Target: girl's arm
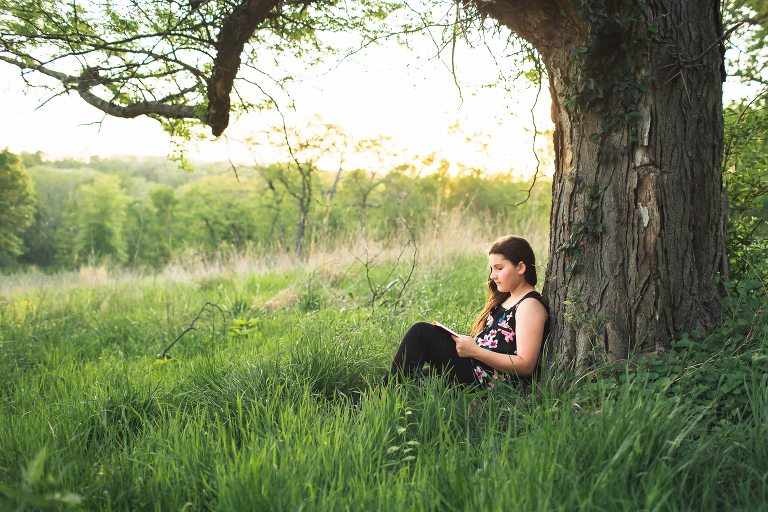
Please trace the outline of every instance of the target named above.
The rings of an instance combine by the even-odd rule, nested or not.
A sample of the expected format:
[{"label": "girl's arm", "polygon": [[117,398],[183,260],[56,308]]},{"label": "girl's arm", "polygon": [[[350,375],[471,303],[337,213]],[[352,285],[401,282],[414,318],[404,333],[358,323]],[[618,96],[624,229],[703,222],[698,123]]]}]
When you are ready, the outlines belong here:
[{"label": "girl's arm", "polygon": [[472,358],[487,364],[496,369],[508,373],[513,373],[522,377],[527,377],[531,376],[536,366],[541,347],[544,328],[547,318],[547,312],[543,305],[536,299],[526,299],[519,305],[515,316],[516,320],[515,334],[517,349],[517,355],[498,353],[487,350],[477,345],[473,337],[467,336],[453,336],[459,356]]}]

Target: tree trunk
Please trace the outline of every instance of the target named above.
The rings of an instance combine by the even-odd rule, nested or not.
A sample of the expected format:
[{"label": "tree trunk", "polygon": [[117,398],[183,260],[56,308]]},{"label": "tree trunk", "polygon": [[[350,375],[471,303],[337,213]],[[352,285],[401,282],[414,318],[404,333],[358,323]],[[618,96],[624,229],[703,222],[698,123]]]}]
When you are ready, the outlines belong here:
[{"label": "tree trunk", "polygon": [[209,231],[209,234],[213,243],[214,249],[217,249],[218,245],[218,241],[216,237],[215,232],[208,218],[204,218],[207,227]]},{"label": "tree trunk", "polygon": [[360,204],[360,216],[361,234],[363,234],[364,236],[365,230],[366,213],[367,201],[367,195],[363,197],[363,201]]},{"label": "tree trunk", "polygon": [[168,218],[168,229],[169,251],[169,260],[172,261],[173,259],[173,234],[172,227],[173,219],[172,210],[170,210]]},{"label": "tree trunk", "polygon": [[340,178],[343,171],[343,152],[340,158],[340,163],[338,171],[335,177],[334,182],[332,186],[327,192],[327,199],[325,208],[326,212],[323,222],[322,229],[322,233],[323,237],[327,237],[328,233],[328,229],[327,227],[330,215],[331,209],[331,203],[335,195]]},{"label": "tree trunk", "polygon": [[[588,45],[588,32],[576,11],[591,2],[543,1],[498,0],[482,10],[526,39],[538,50],[546,66],[552,100],[556,173],[553,179],[548,273],[544,293],[550,305],[553,322],[550,346],[554,348],[558,369],[584,369],[593,359],[606,354],[612,360],[626,358],[631,352],[666,351],[672,338],[688,330],[709,331],[720,318],[721,290],[714,280],[719,272],[727,276],[727,259],[724,253],[724,213],[721,198],[721,166],[723,139],[722,97],[723,61],[718,42],[721,30],[718,0],[657,0],[621,2],[620,7],[640,13],[639,21],[620,37],[631,42],[638,31],[654,25],[657,30],[642,53],[650,69],[643,71],[655,78],[636,102],[636,140],[632,138],[631,125],[606,131],[605,136],[591,141],[590,136],[606,129],[606,111],[588,107],[579,118],[564,105],[569,93],[568,81],[574,77],[571,50]],[[584,235],[583,222],[594,220],[594,239]],[[598,164],[599,146],[614,156]],[[617,101],[608,94],[605,109],[618,109]]]},{"label": "tree trunk", "polygon": [[306,180],[302,179],[302,194],[299,199],[299,218],[297,226],[296,253],[296,257],[297,261],[301,261],[302,257],[302,252],[303,240],[309,205],[309,193]]},{"label": "tree trunk", "polygon": [[300,214],[298,223],[297,228],[297,233],[296,248],[295,252],[297,261],[302,261],[302,250],[304,233],[306,221],[306,212],[303,204],[300,208]]},{"label": "tree trunk", "polygon": [[235,243],[238,250],[238,251],[242,252],[243,250],[243,245],[242,240],[240,236],[239,231],[237,227],[234,223],[231,223],[230,226],[232,229],[235,236]]}]

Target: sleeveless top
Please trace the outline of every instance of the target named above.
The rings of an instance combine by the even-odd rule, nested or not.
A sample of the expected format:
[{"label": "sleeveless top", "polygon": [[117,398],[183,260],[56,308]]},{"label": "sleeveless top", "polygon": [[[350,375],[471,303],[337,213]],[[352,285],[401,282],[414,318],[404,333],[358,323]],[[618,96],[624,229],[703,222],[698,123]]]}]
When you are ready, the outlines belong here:
[{"label": "sleeveless top", "polygon": [[[499,305],[490,312],[484,328],[478,335],[475,340],[480,347],[493,352],[516,355],[517,349],[515,334],[516,321],[515,316],[519,303],[528,298],[534,298],[543,304],[549,316],[549,310],[542,296],[536,291],[531,291],[509,308]],[[531,382],[531,377],[519,377],[515,375],[499,371],[488,365],[475,359],[471,359],[472,368],[478,385],[487,389],[493,389],[495,383],[510,379],[525,382]],[[545,323],[542,342],[537,359],[537,363],[549,332],[549,317]]]}]

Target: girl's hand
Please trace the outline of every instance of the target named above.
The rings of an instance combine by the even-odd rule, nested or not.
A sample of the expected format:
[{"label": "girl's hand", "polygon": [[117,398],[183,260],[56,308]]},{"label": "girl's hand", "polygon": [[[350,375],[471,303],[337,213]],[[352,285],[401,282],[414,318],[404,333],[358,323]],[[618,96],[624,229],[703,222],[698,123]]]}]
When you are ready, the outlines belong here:
[{"label": "girl's hand", "polygon": [[479,348],[475,341],[475,339],[470,336],[460,335],[458,336],[452,336],[452,337],[456,343],[456,347],[458,355],[463,358],[472,357],[476,352]]}]

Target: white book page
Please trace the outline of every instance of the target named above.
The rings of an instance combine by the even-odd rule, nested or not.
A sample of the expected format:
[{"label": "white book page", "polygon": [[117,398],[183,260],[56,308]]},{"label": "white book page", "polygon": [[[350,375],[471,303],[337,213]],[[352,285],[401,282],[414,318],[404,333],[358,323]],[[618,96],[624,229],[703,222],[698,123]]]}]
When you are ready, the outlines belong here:
[{"label": "white book page", "polygon": [[460,336],[459,334],[447,327],[440,323],[436,321],[433,321],[432,324],[437,326],[445,330],[451,334],[455,336]]}]

